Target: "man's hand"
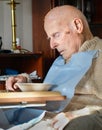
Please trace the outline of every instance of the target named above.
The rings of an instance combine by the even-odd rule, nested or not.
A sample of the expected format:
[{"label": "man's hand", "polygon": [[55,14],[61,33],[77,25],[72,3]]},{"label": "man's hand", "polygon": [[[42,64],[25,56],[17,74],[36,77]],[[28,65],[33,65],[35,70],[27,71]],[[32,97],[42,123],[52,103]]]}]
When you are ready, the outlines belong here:
[{"label": "man's hand", "polygon": [[27,82],[27,78],[21,75],[17,75],[19,76],[14,76],[13,78],[13,76],[8,78],[6,81],[5,87],[6,85],[6,90],[10,91],[14,91],[18,90],[18,86],[14,83],[21,82],[25,82],[23,83]]},{"label": "man's hand", "polygon": [[57,130],[63,130],[63,128],[67,125],[69,121],[68,117],[66,117],[65,113],[61,112],[63,113],[59,113],[57,116],[56,115],[52,121],[52,127],[53,127]]}]

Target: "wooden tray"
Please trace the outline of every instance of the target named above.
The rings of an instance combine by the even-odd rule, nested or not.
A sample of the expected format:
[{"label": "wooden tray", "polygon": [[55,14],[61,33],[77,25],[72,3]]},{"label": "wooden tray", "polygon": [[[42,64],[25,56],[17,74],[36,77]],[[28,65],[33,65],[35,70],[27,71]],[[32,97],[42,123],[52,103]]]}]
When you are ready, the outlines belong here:
[{"label": "wooden tray", "polygon": [[0,92],[0,104],[11,103],[15,103],[30,102],[34,102],[38,103],[41,102],[43,103],[47,101],[53,101],[62,100],[66,99],[66,97],[61,95],[61,94],[60,92],[50,91],[34,91],[32,92]]}]

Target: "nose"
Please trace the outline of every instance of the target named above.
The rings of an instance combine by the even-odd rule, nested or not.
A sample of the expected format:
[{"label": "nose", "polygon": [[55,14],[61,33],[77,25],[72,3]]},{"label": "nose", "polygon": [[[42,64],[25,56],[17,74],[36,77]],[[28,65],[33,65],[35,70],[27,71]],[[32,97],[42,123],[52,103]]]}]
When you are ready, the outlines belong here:
[{"label": "nose", "polygon": [[50,45],[51,49],[55,49],[57,45],[57,44],[54,39],[51,38],[50,41]]}]

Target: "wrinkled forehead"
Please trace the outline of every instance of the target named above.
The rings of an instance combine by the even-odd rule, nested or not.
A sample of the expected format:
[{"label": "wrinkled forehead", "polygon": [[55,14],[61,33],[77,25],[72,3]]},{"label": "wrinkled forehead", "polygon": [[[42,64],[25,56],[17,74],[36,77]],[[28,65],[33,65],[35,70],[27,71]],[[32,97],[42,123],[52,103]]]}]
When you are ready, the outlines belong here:
[{"label": "wrinkled forehead", "polygon": [[[56,7],[52,9],[46,14],[45,19],[48,18],[53,19],[51,18],[55,18],[58,17],[56,16],[61,17],[69,13],[72,9],[71,10],[69,6],[58,6],[60,7]],[[72,7],[71,6],[71,8],[72,8]]]},{"label": "wrinkled forehead", "polygon": [[45,25],[47,22],[55,21],[60,22],[62,21],[62,18],[63,20],[66,15],[65,10],[64,12],[58,9],[56,9],[49,11],[46,15],[44,21]]},{"label": "wrinkled forehead", "polygon": [[46,20],[45,23],[45,27],[44,25],[45,32],[46,32],[48,36],[50,36],[55,33],[58,32],[60,32],[64,31],[65,27],[66,29],[67,24],[65,24],[65,22],[61,20],[55,19],[51,20]]},{"label": "wrinkled forehead", "polygon": [[57,31],[62,30],[68,23],[68,16],[67,18],[64,14],[63,16],[63,13],[56,11],[58,12],[52,13],[54,12],[48,13],[45,17],[44,24],[44,28],[47,33],[49,34],[53,32],[53,33]]},{"label": "wrinkled forehead", "polygon": [[48,15],[50,16],[46,16],[44,22],[44,26],[45,28],[52,25],[60,25],[62,22],[62,20],[60,16],[56,16],[56,18],[54,14],[54,16],[52,15]]},{"label": "wrinkled forehead", "polygon": [[76,8],[72,6],[65,5],[65,6],[56,7],[50,10],[46,15],[44,21],[44,26],[46,26],[46,24],[50,23],[52,21],[56,20],[57,22],[61,22],[61,21],[65,22],[65,21],[69,22],[73,20],[75,18],[83,18],[84,17],[82,13],[80,12],[82,11],[80,11]]}]

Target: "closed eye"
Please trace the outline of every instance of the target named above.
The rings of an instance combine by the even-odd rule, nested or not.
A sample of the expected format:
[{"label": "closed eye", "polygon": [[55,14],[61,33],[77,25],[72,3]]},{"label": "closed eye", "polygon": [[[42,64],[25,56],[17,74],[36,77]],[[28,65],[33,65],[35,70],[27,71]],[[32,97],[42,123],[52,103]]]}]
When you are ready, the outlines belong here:
[{"label": "closed eye", "polygon": [[60,32],[57,32],[53,34],[52,35],[51,37],[47,37],[47,40],[51,41],[49,40],[54,39],[56,39],[60,37]]},{"label": "closed eye", "polygon": [[55,33],[51,36],[54,38],[58,38],[60,35],[60,33],[58,32]]}]

